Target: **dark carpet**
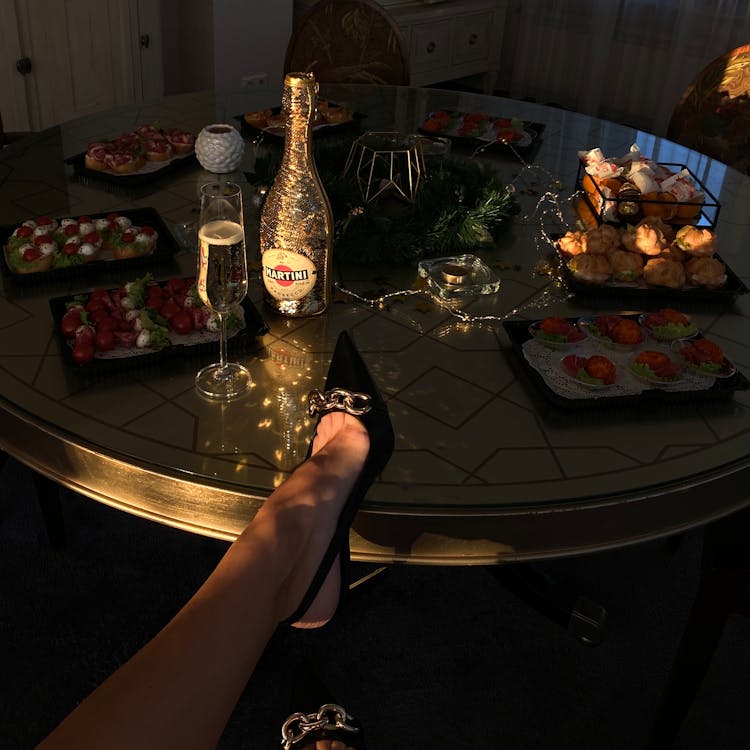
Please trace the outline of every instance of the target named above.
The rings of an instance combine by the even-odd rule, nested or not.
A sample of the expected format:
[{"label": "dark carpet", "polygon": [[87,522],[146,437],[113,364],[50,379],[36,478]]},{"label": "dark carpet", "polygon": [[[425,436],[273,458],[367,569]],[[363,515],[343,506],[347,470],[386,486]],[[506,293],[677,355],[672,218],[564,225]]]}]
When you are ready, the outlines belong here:
[{"label": "dark carpet", "polygon": [[[543,570],[607,607],[610,621],[602,645],[587,648],[501,586],[482,568],[393,567],[352,598],[327,628],[309,633],[278,631],[236,707],[219,748],[267,749],[277,747],[280,722],[290,711],[290,693],[302,664],[310,665],[331,693],[365,724],[368,750],[478,748],[513,750],[633,750],[644,746],[696,586],[702,537],[698,531],[685,535],[676,547],[658,543],[546,564]],[[67,491],[62,496],[68,542],[58,551],[49,546],[29,471],[12,460],[3,468],[0,504],[1,587],[0,592],[0,749],[31,749],[92,689],[150,638],[190,596],[220,557],[226,545],[129,516]],[[750,746],[746,677],[750,672],[750,620],[732,617],[677,744],[678,750],[726,750]]]}]

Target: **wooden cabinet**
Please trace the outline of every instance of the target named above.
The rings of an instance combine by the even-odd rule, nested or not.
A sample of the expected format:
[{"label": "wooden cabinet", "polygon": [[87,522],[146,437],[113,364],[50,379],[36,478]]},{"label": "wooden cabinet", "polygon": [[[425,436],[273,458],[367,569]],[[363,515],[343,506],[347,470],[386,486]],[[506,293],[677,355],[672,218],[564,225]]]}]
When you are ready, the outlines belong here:
[{"label": "wooden cabinet", "polygon": [[388,10],[400,28],[409,46],[411,69],[411,82],[415,85],[427,85],[478,74],[484,74],[484,93],[492,93],[498,70],[506,10],[506,0],[458,0],[429,4],[411,2],[389,6]]},{"label": "wooden cabinet", "polygon": [[[379,0],[381,4],[391,16],[401,31],[409,53],[412,85],[422,86],[479,74],[484,75],[483,86],[485,93],[492,93],[498,70],[507,4],[507,0],[441,0],[437,2],[427,2],[416,0]],[[295,0],[295,23],[314,4],[316,0]]]}]

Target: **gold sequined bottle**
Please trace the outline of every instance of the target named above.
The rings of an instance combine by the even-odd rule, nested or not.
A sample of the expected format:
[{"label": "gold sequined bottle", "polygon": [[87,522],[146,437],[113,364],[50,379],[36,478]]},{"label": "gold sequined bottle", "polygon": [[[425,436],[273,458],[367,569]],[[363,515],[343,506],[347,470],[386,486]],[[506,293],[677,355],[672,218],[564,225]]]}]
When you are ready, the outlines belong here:
[{"label": "gold sequined bottle", "polygon": [[292,316],[307,316],[319,314],[327,308],[330,295],[330,269],[333,234],[333,220],[330,205],[316,168],[312,152],[312,131],[318,86],[311,73],[290,73],[285,76],[281,110],[286,114],[284,151],[279,171],[267,195],[260,215],[260,247],[266,304],[278,312]]}]

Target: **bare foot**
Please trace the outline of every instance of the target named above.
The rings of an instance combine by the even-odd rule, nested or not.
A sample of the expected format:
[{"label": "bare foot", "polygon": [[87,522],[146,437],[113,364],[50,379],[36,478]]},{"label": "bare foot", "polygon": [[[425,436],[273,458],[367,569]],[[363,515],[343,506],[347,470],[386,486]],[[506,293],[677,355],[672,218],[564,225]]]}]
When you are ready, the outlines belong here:
[{"label": "bare foot", "polygon": [[[312,454],[307,463],[320,465],[320,477],[315,488],[319,509],[326,511],[322,514],[316,514],[315,525],[302,559],[310,562],[301,562],[296,568],[302,572],[297,577],[305,584],[302,589],[298,579],[293,587],[299,591],[297,602],[301,601],[315,574],[333,536],[342,509],[367,457],[369,446],[369,437],[366,429],[357,418],[341,412],[330,412],[320,419],[313,442]],[[296,628],[317,628],[328,622],[334,614],[339,601],[341,581],[339,559],[337,556],[317,595],[301,619],[293,624]]]}]

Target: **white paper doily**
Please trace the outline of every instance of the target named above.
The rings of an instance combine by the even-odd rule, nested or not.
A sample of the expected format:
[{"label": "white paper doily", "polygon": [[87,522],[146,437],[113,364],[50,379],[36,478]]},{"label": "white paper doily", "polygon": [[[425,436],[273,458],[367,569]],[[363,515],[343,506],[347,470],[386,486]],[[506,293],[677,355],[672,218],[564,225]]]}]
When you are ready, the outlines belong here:
[{"label": "white paper doily", "polygon": [[[703,376],[687,371],[681,372],[681,379],[674,384],[652,385],[640,379],[629,370],[628,363],[640,351],[647,349],[669,351],[663,347],[650,343],[635,350],[625,352],[606,349],[590,339],[586,339],[568,351],[553,350],[535,339],[529,339],[522,346],[524,357],[528,364],[542,376],[546,385],[556,394],[564,398],[573,400],[636,396],[650,390],[661,390],[669,392],[690,392],[707,390],[715,383],[714,378]],[[602,388],[593,388],[577,381],[565,373],[560,364],[562,359],[569,354],[586,357],[598,354],[608,357],[617,367],[617,378],[614,385]]]}]

